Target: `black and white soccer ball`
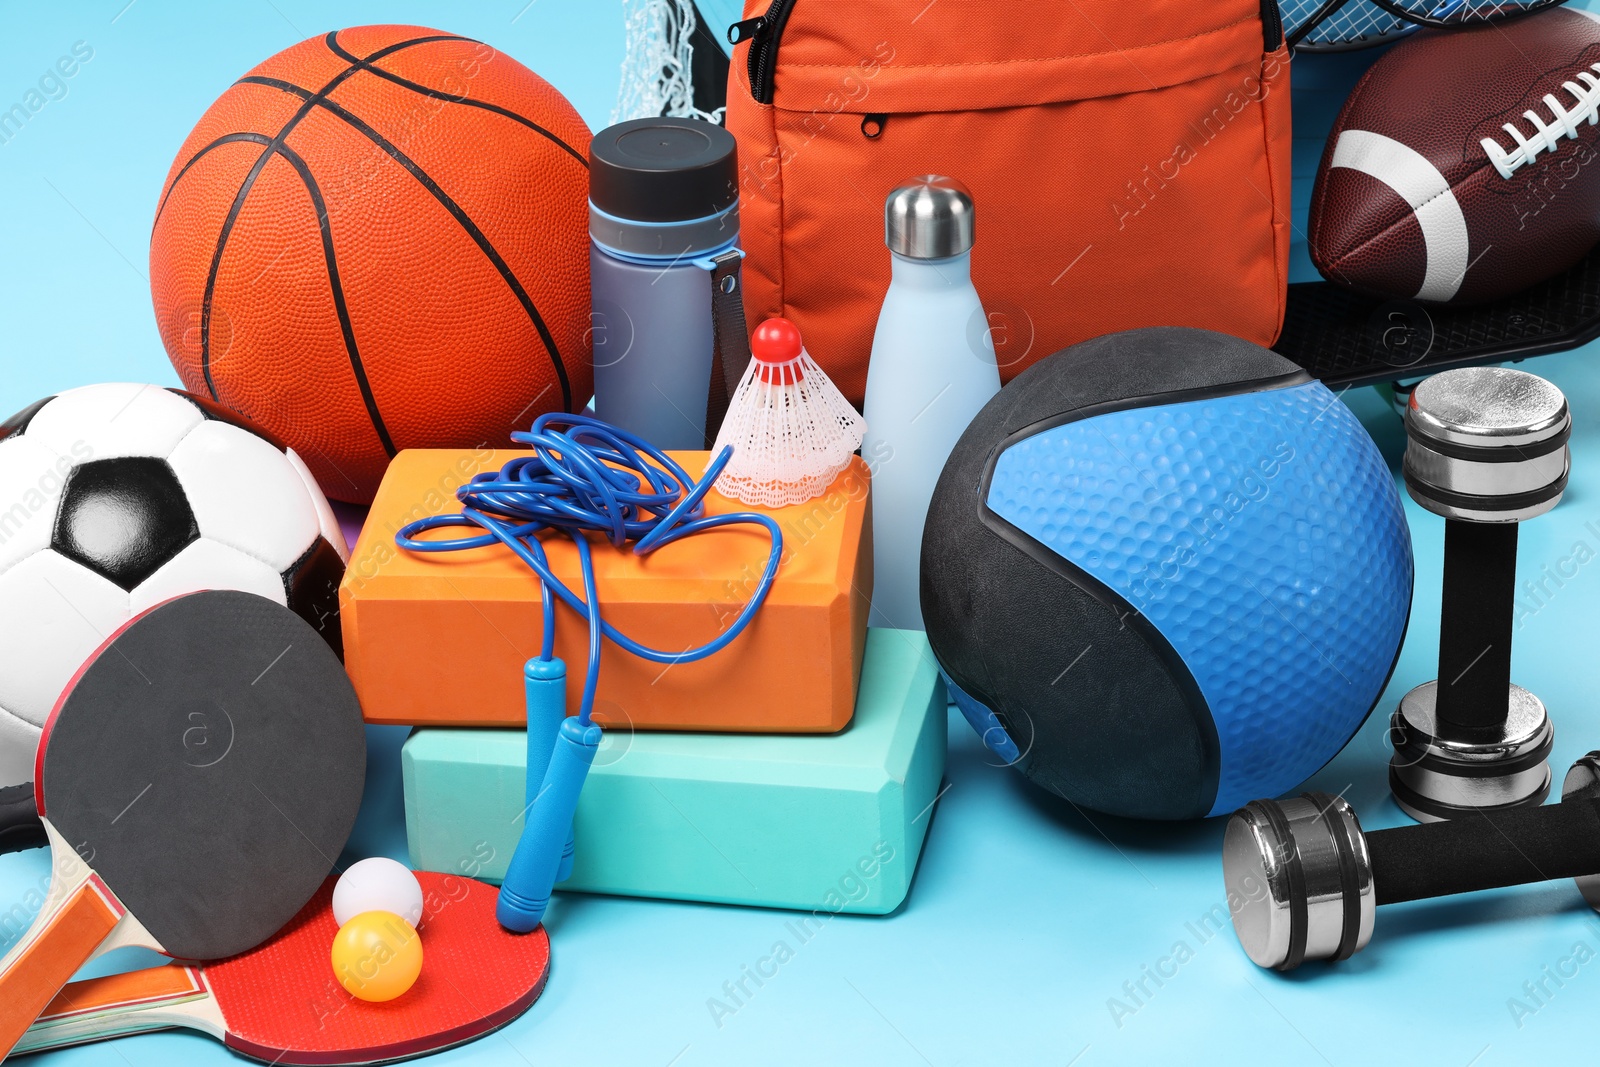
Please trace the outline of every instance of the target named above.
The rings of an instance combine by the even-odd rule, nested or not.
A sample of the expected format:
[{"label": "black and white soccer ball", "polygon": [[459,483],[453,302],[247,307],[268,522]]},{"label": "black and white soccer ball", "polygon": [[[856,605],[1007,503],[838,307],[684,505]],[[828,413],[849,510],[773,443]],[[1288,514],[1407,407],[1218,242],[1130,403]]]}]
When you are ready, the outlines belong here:
[{"label": "black and white soccer ball", "polygon": [[0,850],[36,840],[31,780],[40,731],[61,692],[87,657],[131,617],[173,596],[204,589],[235,589],[265,596],[298,612],[339,652],[338,594],[348,550],[333,512],[301,458],[242,417],[206,399],[175,390],[138,384],[103,384],[74,389],[37,402],[0,425]]}]

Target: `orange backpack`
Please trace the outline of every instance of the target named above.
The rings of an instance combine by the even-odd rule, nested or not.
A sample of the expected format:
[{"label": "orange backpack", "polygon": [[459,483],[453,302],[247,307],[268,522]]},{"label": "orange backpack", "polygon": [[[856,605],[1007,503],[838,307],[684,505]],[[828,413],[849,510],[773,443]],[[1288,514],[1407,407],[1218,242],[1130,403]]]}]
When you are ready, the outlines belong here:
[{"label": "orange backpack", "polygon": [[1100,334],[1151,325],[1203,326],[1270,346],[1282,326],[1288,267],[1291,135],[1288,58],[1275,0],[1073,0],[1063,5],[1021,0],[746,0],[745,20],[735,25],[726,123],[739,142],[746,312],[753,323],[780,314],[798,324],[809,350],[853,401],[860,404],[877,314],[889,282],[890,256],[882,241],[885,195],[908,178],[933,172],[960,179],[974,195],[978,230],[971,268],[1005,380],[1054,350]]}]

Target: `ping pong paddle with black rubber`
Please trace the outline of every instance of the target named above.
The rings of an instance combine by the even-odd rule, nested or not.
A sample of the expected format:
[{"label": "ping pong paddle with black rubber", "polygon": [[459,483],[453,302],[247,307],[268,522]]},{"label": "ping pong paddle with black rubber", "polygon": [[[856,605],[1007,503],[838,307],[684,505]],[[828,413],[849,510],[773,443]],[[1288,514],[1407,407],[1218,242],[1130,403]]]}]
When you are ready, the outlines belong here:
[{"label": "ping pong paddle with black rubber", "polygon": [[329,952],[339,926],[332,914],[333,877],[289,925],[257,949],[218,963],[165,966],[71,983],[54,999],[15,1048],[21,1054],[173,1027],[194,1029],[219,1040],[246,1057],[273,1064],[365,1065],[409,1059],[466,1043],[506,1025],[527,1010],[543,991],[550,967],[549,941],[542,926],[528,935],[509,934],[495,920],[496,889],[462,876],[417,872],[424,894],[424,915],[418,927],[425,955],[421,973],[412,988],[391,1002],[369,1003],[349,995],[335,979]]},{"label": "ping pong paddle with black rubber", "polygon": [[45,903],[30,929],[0,962],[0,1057],[5,1054],[84,962],[110,949],[136,944],[181,959],[216,960],[256,947],[293,918],[324,882],[352,829],[365,781],[365,740],[359,705],[343,667],[322,638],[294,612],[252,593],[213,591],[178,597],[138,615],[103,644],[65,688],[43,730],[35,766],[35,799],[52,851],[52,881]]}]

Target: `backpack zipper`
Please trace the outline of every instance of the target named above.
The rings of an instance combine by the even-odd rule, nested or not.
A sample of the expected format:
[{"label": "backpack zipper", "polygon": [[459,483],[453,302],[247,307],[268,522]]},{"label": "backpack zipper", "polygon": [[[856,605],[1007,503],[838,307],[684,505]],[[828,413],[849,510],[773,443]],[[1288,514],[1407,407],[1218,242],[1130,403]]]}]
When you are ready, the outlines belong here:
[{"label": "backpack zipper", "polygon": [[[747,69],[753,99],[760,104],[772,104],[777,54],[781,38],[796,0],[774,0],[763,15],[733,23],[729,28],[728,41],[734,45],[749,40],[750,48],[747,59]],[[1278,0],[1260,0],[1264,50],[1267,54],[1275,51],[1284,43],[1284,34]]]},{"label": "backpack zipper", "polygon": [[747,60],[748,75],[753,99],[760,104],[772,104],[777,53],[781,37],[792,10],[794,0],[773,0],[764,15],[731,24],[727,37],[732,45],[748,40],[751,42]]},{"label": "backpack zipper", "polygon": [[1266,53],[1273,53],[1285,42],[1279,0],[1261,0],[1261,11],[1263,27],[1264,49]]}]

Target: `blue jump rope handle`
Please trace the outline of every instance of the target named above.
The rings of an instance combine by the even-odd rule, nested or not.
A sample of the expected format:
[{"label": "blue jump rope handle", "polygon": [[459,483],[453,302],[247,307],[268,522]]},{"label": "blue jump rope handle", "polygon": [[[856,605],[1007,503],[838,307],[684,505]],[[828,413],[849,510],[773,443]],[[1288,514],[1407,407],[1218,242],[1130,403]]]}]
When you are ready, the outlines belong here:
[{"label": "blue jump rope handle", "polygon": [[501,925],[512,932],[525,933],[537,928],[547,907],[582,787],[604,731],[596,724],[583,725],[576,717],[562,720],[538,801],[528,813],[527,823],[498,894],[496,916]]},{"label": "blue jump rope handle", "polygon": [[[560,727],[566,716],[566,666],[560,658],[542,659],[537,657],[527,661],[524,671],[527,723],[527,755],[524,821],[531,819],[531,811],[542,788]],[[574,852],[574,835],[570,825],[555,878],[557,882],[565,881],[571,874]]]}]

